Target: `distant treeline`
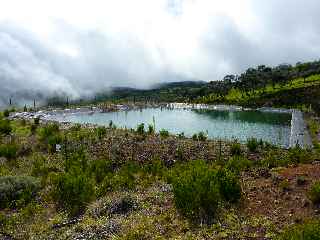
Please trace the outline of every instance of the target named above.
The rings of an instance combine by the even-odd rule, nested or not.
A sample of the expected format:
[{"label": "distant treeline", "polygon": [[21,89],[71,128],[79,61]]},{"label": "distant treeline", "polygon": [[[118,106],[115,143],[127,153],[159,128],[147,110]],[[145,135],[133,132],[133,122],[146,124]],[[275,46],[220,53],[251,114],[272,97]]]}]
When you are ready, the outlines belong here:
[{"label": "distant treeline", "polygon": [[[98,103],[108,101],[116,103],[121,102],[184,102],[207,103],[223,103],[247,105],[268,105],[268,98],[283,94],[279,91],[270,92],[270,88],[279,89],[283,88],[286,92],[285,96],[289,96],[293,98],[300,90],[307,94],[302,88],[306,87],[310,88],[310,84],[305,86],[299,82],[298,89],[296,85],[291,89],[285,86],[289,84],[291,86],[294,80],[299,79],[303,82],[307,82],[308,77],[315,75],[320,74],[320,61],[313,61],[315,62],[298,63],[294,65],[286,64],[282,64],[275,67],[271,67],[263,65],[248,69],[243,73],[239,75],[227,75],[221,80],[206,82],[200,81],[192,81],[168,83],[162,84],[150,89],[145,90],[130,88],[114,88],[111,92],[103,93],[99,93],[90,99],[79,99],[72,102],[65,98],[56,97],[48,99],[48,105],[55,106],[64,106],[70,104],[77,104],[79,105],[91,103]],[[306,104],[317,105],[317,101],[308,102],[310,98],[310,95],[307,102],[303,102],[304,99],[301,99],[301,94],[299,94],[300,99],[292,99],[292,104],[290,98],[286,103],[287,105],[296,105],[300,103]],[[233,91],[239,91],[242,95],[243,99],[231,99],[227,97]],[[264,99],[265,103],[260,101]]]}]

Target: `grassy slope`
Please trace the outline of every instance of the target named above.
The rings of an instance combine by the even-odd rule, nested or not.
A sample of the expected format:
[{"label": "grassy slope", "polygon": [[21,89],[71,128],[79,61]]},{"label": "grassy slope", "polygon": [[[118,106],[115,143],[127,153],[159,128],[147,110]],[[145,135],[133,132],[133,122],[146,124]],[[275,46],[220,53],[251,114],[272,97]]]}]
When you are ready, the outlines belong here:
[{"label": "grassy slope", "polygon": [[308,107],[311,104],[318,112],[320,109],[319,105],[320,97],[320,75],[313,75],[305,79],[301,78],[295,79],[285,85],[281,85],[277,84],[274,86],[269,85],[264,88],[258,89],[248,92],[243,92],[238,89],[234,89],[230,90],[228,94],[224,97],[218,96],[214,94],[204,97],[198,101],[209,103],[222,102],[232,104],[237,104],[247,106],[299,106],[304,105]]}]

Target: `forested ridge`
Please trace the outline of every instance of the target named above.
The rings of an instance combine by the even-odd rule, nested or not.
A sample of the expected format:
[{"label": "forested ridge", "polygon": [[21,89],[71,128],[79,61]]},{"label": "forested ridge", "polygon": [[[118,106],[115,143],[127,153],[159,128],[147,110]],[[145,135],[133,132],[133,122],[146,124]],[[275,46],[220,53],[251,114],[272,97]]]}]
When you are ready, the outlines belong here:
[{"label": "forested ridge", "polygon": [[260,65],[254,68],[250,68],[238,75],[232,74],[227,75],[221,80],[217,80],[208,82],[200,81],[170,82],[157,85],[150,89],[120,88],[114,87],[111,91],[97,93],[91,99],[78,99],[73,101],[67,100],[67,97],[56,97],[48,99],[48,105],[59,106],[69,104],[82,104],[106,102],[120,103],[131,102],[184,102],[195,103],[218,104],[234,104],[251,107],[269,106],[290,107],[298,107],[311,108],[319,112],[320,68],[320,61],[312,61],[314,62],[298,63],[294,65],[286,64],[282,64],[275,67]]}]

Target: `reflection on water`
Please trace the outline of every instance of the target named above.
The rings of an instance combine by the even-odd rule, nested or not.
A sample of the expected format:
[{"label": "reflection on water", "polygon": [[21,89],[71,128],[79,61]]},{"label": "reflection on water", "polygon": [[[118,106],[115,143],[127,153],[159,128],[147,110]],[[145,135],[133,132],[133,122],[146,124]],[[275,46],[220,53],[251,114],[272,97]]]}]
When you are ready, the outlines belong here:
[{"label": "reflection on water", "polygon": [[120,127],[135,128],[139,123],[151,124],[155,120],[156,130],[158,131],[163,128],[168,130],[172,133],[179,133],[184,132],[186,136],[190,136],[201,131],[208,133],[209,138],[216,139],[237,139],[243,142],[252,137],[266,141],[278,145],[285,146],[289,146],[290,127],[291,115],[283,113],[270,113],[255,111],[230,111],[198,110],[168,109],[151,108],[141,110],[113,112],[107,113],[95,113],[91,115],[85,114],[68,114],[64,116],[56,114],[55,119],[61,121],[67,121],[81,123],[90,123],[102,125],[107,125],[111,121]]},{"label": "reflection on water", "polygon": [[291,114],[275,113],[264,112],[256,111],[222,111],[202,110],[191,110],[198,114],[200,114],[214,120],[219,119],[219,120],[236,121],[240,121],[254,123],[262,123],[280,125],[289,125],[291,120]]}]

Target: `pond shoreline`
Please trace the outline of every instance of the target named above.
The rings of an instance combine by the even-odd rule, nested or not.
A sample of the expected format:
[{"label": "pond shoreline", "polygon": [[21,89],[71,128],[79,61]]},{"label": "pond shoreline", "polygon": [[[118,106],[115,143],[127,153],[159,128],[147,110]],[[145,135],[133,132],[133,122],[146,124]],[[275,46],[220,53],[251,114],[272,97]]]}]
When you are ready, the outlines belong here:
[{"label": "pond shoreline", "polygon": [[[202,110],[227,111],[255,111],[275,113],[291,114],[292,117],[291,122],[291,128],[288,148],[294,147],[298,145],[303,148],[311,148],[313,147],[310,135],[307,128],[301,111],[292,109],[272,108],[260,108],[254,109],[248,108],[244,108],[240,106],[230,105],[217,105],[197,104],[175,103],[169,103],[165,104],[161,104],[153,105],[155,104],[133,105],[125,105],[121,104],[117,105],[109,105],[108,107],[104,106],[104,108],[98,107],[86,107],[71,109],[56,109],[46,110],[34,112],[19,112],[13,114],[9,117],[13,119],[17,118],[28,119],[40,118],[44,122],[58,122],[53,119],[53,116],[57,114],[89,114],[109,112],[117,112],[135,110],[150,108],[181,109],[187,110],[189,109]],[[98,126],[98,124],[84,124],[86,128],[89,126],[94,127]],[[62,122],[63,124],[74,125],[70,122]]]}]

